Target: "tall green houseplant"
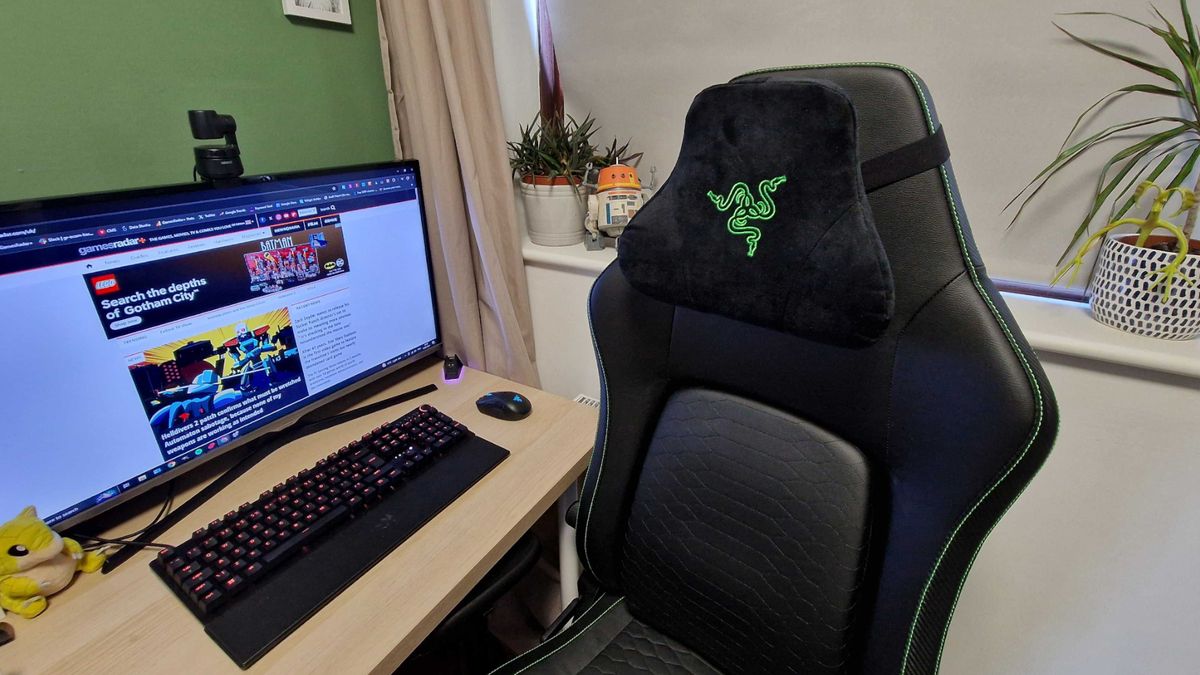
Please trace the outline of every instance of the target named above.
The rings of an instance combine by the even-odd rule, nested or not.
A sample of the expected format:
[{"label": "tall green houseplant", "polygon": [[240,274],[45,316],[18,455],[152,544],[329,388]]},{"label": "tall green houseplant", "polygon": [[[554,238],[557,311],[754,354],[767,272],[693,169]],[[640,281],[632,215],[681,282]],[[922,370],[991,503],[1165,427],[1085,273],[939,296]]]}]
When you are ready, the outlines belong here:
[{"label": "tall green houseplant", "polygon": [[[1130,84],[1104,95],[1079,115],[1055,158],[1009,203],[1009,207],[1021,200],[1012,222],[1018,221],[1026,205],[1065,167],[1107,142],[1133,135],[1138,139],[1110,155],[1099,174],[1089,207],[1058,261],[1060,267],[1074,249],[1087,239],[1090,228],[1106,203],[1112,200],[1105,223],[1121,220],[1135,205],[1140,194],[1137,186],[1172,176],[1162,190],[1178,189],[1190,178],[1200,158],[1200,41],[1185,0],[1180,0],[1181,30],[1156,8],[1150,7],[1160,24],[1149,23],[1111,12],[1072,12],[1067,16],[1107,16],[1131,23],[1152,33],[1167,46],[1179,63],[1174,69],[1147,62],[1129,53],[1078,36],[1055,23],[1057,28],[1077,43],[1106,56],[1134,67],[1151,76],[1148,82]],[[1081,139],[1076,138],[1078,131],[1107,103],[1130,94],[1161,97],[1165,105],[1183,110],[1177,114],[1148,117],[1115,124]],[[1187,205],[1185,222],[1181,229],[1186,239],[1191,237],[1195,229],[1200,204],[1193,201]],[[1193,189],[1200,190],[1200,180]],[[1188,252],[1185,245],[1180,256]]]}]

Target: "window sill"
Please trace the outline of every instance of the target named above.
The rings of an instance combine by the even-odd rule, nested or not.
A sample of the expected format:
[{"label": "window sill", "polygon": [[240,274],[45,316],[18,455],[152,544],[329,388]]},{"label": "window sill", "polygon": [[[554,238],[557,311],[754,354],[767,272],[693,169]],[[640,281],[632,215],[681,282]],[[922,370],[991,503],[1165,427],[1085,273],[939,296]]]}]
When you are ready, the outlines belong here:
[{"label": "window sill", "polygon": [[522,255],[526,263],[540,266],[557,268],[576,273],[592,273],[597,275],[616,259],[616,249],[608,248],[598,251],[588,251],[582,243],[566,246],[546,246],[534,244],[523,233],[522,244]]},{"label": "window sill", "polygon": [[1200,340],[1173,341],[1139,336],[1106,326],[1094,320],[1086,303],[1004,292],[1003,296],[1031,346],[1037,350],[1200,379]]},{"label": "window sill", "polygon": [[[1059,354],[1100,362],[1200,379],[1200,339],[1180,342],[1143,337],[1123,332],[1101,324],[1092,319],[1086,303],[1055,299],[1003,291],[1003,296],[1031,346],[1040,352]],[[556,269],[575,274],[598,275],[616,258],[616,250],[588,251],[582,244],[554,247],[535,245],[525,237],[521,245],[525,264]]]}]

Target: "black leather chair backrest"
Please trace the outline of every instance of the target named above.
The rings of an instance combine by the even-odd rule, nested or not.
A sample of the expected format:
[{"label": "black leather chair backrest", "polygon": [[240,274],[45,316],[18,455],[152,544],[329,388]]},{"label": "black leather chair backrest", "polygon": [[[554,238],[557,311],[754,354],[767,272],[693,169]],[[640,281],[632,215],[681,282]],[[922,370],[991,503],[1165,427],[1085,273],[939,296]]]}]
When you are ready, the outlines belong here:
[{"label": "black leather chair backrest", "polygon": [[[1047,379],[989,279],[975,248],[948,163],[873,192],[868,199],[894,278],[894,316],[881,340],[862,348],[836,347],[654,300],[631,287],[616,264],[605,271],[593,287],[589,308],[603,388],[600,430],[579,507],[578,545],[585,569],[604,590],[625,596],[632,614],[730,673],[934,673],[961,584],[983,540],[1047,457],[1057,428],[1057,408]],[[909,71],[880,63],[765,70],[751,77],[819,79],[847,91],[857,111],[860,157],[865,161],[935,133],[938,122],[925,86]]]}]

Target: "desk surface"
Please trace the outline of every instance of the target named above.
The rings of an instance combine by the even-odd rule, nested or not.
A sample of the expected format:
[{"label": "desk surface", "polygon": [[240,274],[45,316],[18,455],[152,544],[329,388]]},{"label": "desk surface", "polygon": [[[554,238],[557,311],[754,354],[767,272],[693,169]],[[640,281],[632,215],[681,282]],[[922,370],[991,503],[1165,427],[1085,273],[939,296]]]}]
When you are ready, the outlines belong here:
[{"label": "desk surface", "polygon": [[[427,402],[462,422],[480,436],[511,450],[510,457],[256,663],[249,672],[294,673],[306,672],[391,673],[586,467],[597,420],[594,409],[481,372],[465,369],[459,383],[442,384],[440,365],[432,366],[366,399],[366,403],[429,383],[438,384],[438,392],[300,439],[272,454],[157,540],[167,543],[181,543],[197,528],[218,517],[374,427]],[[0,648],[0,675],[28,675],[63,672],[87,673],[142,672],[167,668],[175,672],[232,673],[242,672],[203,631],[202,626],[147,566],[156,551],[142,552],[110,575],[79,575],[71,587],[51,599],[48,611],[30,622],[9,614],[17,640]],[[525,393],[534,406],[531,416],[519,422],[505,422],[479,414],[473,403],[483,392],[508,389]],[[140,514],[113,529],[139,528],[150,516]]]}]

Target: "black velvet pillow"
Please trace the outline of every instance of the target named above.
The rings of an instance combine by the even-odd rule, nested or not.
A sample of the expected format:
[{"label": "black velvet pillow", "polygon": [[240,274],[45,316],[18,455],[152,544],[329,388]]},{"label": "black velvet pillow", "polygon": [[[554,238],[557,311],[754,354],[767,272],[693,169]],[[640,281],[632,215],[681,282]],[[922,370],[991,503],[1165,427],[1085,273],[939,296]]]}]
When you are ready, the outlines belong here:
[{"label": "black velvet pillow", "polygon": [[687,115],[683,143],[675,169],[656,196],[635,216],[619,241],[619,265],[632,286],[656,299],[841,346],[861,346],[876,341],[887,328],[893,309],[893,283],[886,256],[873,224],[859,169],[855,113],[846,93],[824,81],[760,81],[721,84],[704,90],[695,99]]}]

